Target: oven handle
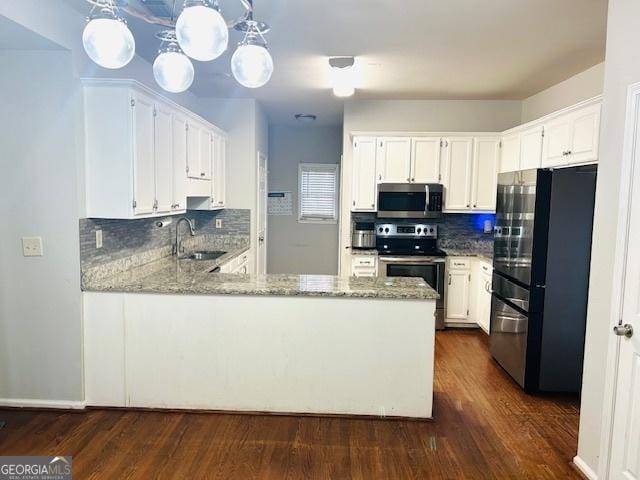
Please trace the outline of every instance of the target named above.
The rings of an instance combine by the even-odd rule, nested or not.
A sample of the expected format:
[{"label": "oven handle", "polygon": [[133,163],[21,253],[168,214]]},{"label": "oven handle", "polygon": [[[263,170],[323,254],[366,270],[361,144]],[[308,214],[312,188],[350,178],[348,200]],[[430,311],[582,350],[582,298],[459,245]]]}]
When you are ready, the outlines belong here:
[{"label": "oven handle", "polygon": [[428,214],[430,201],[430,195],[429,186],[427,183],[425,186],[426,199],[425,202],[425,208],[424,210],[425,214]]},{"label": "oven handle", "polygon": [[423,265],[438,264],[442,264],[446,262],[445,258],[425,259],[410,259],[399,257],[388,257],[380,257],[379,260],[380,263],[395,264],[400,264]]}]

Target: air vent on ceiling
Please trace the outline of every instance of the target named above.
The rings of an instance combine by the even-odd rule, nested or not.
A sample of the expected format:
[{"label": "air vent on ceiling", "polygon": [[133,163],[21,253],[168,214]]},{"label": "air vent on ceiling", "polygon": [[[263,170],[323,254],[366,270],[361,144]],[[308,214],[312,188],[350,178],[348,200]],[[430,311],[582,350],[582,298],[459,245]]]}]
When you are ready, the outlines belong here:
[{"label": "air vent on ceiling", "polygon": [[[171,5],[168,5],[165,0],[142,0],[142,4],[147,8],[152,15],[160,17],[172,17]],[[171,4],[174,2],[170,2]]]}]

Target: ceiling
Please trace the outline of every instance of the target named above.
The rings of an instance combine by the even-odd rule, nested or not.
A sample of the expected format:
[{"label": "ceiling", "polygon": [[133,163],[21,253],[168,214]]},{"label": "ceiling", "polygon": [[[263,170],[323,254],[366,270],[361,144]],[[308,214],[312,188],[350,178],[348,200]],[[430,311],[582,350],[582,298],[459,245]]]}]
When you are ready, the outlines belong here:
[{"label": "ceiling", "polygon": [[62,47],[5,17],[0,15],[0,50],[61,50]]},{"label": "ceiling", "polygon": [[[343,102],[332,95],[329,82],[327,56],[353,55],[357,56],[358,82],[355,99],[523,99],[604,60],[607,0],[373,0],[255,0],[255,18],[269,23],[273,30],[266,36],[275,64],[275,71],[269,85],[253,91],[242,87],[230,77],[229,61],[232,49],[216,61],[196,64],[196,78],[191,90],[200,97],[255,97],[264,106],[272,122],[277,124],[294,123],[294,113],[312,113],[318,116],[318,125],[339,125],[342,121]],[[152,35],[159,28],[134,19],[128,20],[136,38],[138,54],[152,62],[157,52],[158,42]],[[227,18],[239,16],[242,12],[239,0],[220,0],[223,15]],[[85,14],[90,9],[84,0],[66,0]],[[241,40],[239,32],[232,32],[231,42]],[[170,6],[174,0],[163,0]]]}]

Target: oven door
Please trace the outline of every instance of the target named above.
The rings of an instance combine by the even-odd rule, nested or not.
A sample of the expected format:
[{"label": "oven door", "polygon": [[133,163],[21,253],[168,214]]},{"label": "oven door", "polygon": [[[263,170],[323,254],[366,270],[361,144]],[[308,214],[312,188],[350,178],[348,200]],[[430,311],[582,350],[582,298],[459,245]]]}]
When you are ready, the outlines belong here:
[{"label": "oven door", "polygon": [[442,258],[426,259],[423,257],[414,258],[408,257],[389,257],[379,256],[379,267],[380,276],[387,277],[416,277],[421,278],[436,291],[441,296],[436,302],[436,329],[444,329],[444,270],[445,260]]}]

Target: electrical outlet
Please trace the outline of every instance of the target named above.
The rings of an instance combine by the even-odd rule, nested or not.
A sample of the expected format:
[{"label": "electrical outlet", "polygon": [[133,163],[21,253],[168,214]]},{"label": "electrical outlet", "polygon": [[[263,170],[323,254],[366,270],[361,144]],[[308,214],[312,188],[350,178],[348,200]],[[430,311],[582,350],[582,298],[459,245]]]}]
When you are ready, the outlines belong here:
[{"label": "electrical outlet", "polygon": [[95,233],[95,238],[96,248],[99,249],[103,247],[103,234],[102,230],[96,230]]},{"label": "electrical outlet", "polygon": [[217,228],[222,228],[222,220],[220,219],[216,219],[215,226]]},{"label": "electrical outlet", "polygon": [[22,242],[23,256],[28,257],[39,256],[43,256],[43,246],[41,237],[23,237]]}]

